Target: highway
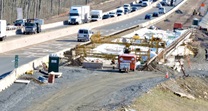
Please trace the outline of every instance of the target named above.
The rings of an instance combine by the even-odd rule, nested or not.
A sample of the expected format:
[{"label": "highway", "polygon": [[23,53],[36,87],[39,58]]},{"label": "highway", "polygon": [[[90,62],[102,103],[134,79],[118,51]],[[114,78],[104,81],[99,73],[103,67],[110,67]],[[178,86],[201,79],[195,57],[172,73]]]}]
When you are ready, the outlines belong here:
[{"label": "highway", "polygon": [[[42,43],[30,46],[16,50],[0,54],[0,75],[2,75],[9,72],[14,69],[14,59],[15,55],[19,55],[19,65],[22,65],[29,62],[30,61],[43,56],[68,48],[73,47],[78,43],[76,40],[76,34],[72,35],[70,35],[54,40],[49,41]],[[145,22],[144,17],[147,14],[145,13],[144,13],[139,16],[126,20],[112,24],[104,26],[103,26],[93,29],[94,32],[100,31],[102,35],[107,35],[111,33],[116,32],[120,30],[126,29],[129,27]],[[154,8],[150,10],[146,13],[153,13],[154,11],[158,11],[158,9],[156,8]],[[174,7],[166,7],[166,11],[168,11]],[[177,0],[177,4],[181,2],[183,0]],[[17,37],[16,35],[14,38]],[[33,36],[31,35],[30,35],[31,37]],[[63,27],[58,27],[61,28]],[[53,29],[48,29],[51,30]]]}]

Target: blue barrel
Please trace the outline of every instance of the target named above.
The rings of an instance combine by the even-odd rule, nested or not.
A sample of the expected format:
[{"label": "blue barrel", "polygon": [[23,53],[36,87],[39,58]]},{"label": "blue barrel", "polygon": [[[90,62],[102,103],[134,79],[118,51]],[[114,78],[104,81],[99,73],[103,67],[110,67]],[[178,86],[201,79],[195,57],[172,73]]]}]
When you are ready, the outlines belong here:
[{"label": "blue barrel", "polygon": [[47,79],[45,77],[41,76],[39,76],[38,79],[40,82],[43,82]]}]

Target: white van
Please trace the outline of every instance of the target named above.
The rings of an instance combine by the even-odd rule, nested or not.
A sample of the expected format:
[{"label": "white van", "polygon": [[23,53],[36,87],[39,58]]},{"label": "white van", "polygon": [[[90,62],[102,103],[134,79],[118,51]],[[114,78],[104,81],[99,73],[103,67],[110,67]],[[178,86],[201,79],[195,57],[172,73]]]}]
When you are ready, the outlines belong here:
[{"label": "white van", "polygon": [[79,29],[77,36],[77,40],[78,42],[83,41],[90,41],[90,39],[93,34],[93,32],[89,29]]}]

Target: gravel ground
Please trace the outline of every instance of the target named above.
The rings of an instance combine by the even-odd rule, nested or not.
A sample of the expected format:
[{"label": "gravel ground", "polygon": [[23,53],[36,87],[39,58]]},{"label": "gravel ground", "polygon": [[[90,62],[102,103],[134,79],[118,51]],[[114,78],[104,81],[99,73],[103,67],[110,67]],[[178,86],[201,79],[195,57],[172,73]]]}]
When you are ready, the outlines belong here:
[{"label": "gravel ground", "polygon": [[[120,106],[129,104],[134,98],[134,97],[139,96],[147,91],[159,83],[163,82],[165,79],[163,74],[152,74],[152,72],[130,72],[129,74],[123,73],[103,71],[96,71],[88,70],[80,68],[72,67],[60,67],[60,69],[63,74],[62,78],[56,79],[54,84],[46,84],[40,85],[34,82],[29,83],[31,84],[19,86],[17,86],[21,84],[16,83],[12,86],[16,87],[20,87],[13,92],[9,90],[10,88],[0,93],[0,106],[3,111],[20,111],[24,110],[29,111],[43,110],[45,111],[50,110],[54,111],[59,110],[61,111],[66,110],[84,111],[99,110],[103,109],[107,110],[111,110],[115,109]],[[79,97],[83,94],[78,94],[74,95],[73,93],[68,93],[69,90],[73,91],[77,91],[77,87],[79,92],[85,92],[86,95],[83,97]],[[73,98],[73,96],[76,97],[78,103],[73,101],[61,99],[59,98]],[[32,77],[36,77],[41,73],[37,73]],[[56,104],[61,102],[61,105],[49,105],[52,104]],[[89,81],[94,79],[95,84]],[[85,87],[89,87],[90,91]],[[61,106],[65,104],[68,106]],[[99,89],[100,86],[103,89]],[[74,106],[75,103],[78,104]],[[92,89],[90,88],[92,85]],[[51,99],[51,101],[47,101]]]}]

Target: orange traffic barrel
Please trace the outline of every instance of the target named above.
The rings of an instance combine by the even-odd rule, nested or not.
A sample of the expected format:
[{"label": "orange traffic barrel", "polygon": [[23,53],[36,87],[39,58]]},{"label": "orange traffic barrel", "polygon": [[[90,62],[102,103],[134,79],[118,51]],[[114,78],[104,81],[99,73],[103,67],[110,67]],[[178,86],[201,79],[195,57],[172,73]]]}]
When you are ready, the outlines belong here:
[{"label": "orange traffic barrel", "polygon": [[54,83],[55,79],[55,75],[53,74],[49,74],[48,79],[48,83]]}]

